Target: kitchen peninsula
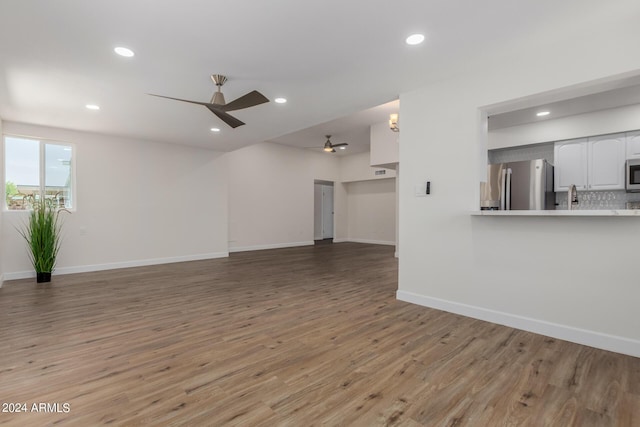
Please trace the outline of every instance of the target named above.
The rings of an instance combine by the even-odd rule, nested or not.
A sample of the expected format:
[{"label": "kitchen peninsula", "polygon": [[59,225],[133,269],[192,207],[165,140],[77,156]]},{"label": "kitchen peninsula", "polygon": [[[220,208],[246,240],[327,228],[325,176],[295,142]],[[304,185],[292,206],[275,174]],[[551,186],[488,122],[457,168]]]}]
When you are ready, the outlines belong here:
[{"label": "kitchen peninsula", "polygon": [[513,210],[509,211],[491,210],[487,210],[471,211],[472,216],[521,216],[558,217],[640,217],[640,210],[634,209],[622,209],[620,210]]}]

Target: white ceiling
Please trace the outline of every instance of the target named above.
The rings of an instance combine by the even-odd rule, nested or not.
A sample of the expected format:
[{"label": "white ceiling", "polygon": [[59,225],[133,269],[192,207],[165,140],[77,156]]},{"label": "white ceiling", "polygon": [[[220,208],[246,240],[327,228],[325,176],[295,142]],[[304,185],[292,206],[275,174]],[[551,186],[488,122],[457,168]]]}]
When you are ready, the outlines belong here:
[{"label": "white ceiling", "polygon": [[[60,0],[0,1],[0,118],[7,120],[192,145],[227,151],[266,140],[303,147],[323,144],[325,132],[350,143],[350,152],[356,152],[364,132],[362,111],[398,99],[398,95],[455,73],[468,72],[488,60],[510,52],[535,51],[536,46],[552,43],[556,34],[579,34],[601,19],[614,19],[619,14],[638,10],[637,1],[618,0],[614,3],[597,0],[545,0],[518,2],[511,0],[408,0],[393,2],[374,0],[273,1],[169,0],[114,0],[104,1]],[[204,107],[152,97],[148,93],[208,102],[214,90],[209,74],[225,74],[230,79],[222,89],[228,102],[256,88],[271,100],[282,95],[290,101],[282,105],[272,102],[233,113],[248,124],[232,131]],[[404,44],[407,34],[425,32],[428,40],[418,47]],[[114,55],[114,46],[129,46],[137,55],[129,59]],[[88,102],[100,105],[101,111],[89,111],[84,107]],[[211,134],[210,127],[221,127],[220,134]],[[383,121],[386,113],[366,120]]]},{"label": "white ceiling", "polygon": [[[630,105],[640,104],[640,85],[634,85],[626,87],[617,88],[583,96],[576,97],[551,103],[547,103],[532,107],[511,111],[504,113],[489,116],[488,123],[488,129],[492,130],[530,123],[547,120],[551,120],[574,115]],[[535,114],[542,111],[549,111],[548,115],[539,117]]]},{"label": "white ceiling", "polygon": [[307,148],[316,151],[322,151],[327,135],[331,135],[332,144],[345,143],[350,144],[343,150],[337,149],[335,155],[341,156],[369,151],[370,131],[370,126],[377,123],[388,122],[390,113],[398,113],[400,101],[396,100],[343,117],[320,124],[270,140],[269,141],[291,146]]}]

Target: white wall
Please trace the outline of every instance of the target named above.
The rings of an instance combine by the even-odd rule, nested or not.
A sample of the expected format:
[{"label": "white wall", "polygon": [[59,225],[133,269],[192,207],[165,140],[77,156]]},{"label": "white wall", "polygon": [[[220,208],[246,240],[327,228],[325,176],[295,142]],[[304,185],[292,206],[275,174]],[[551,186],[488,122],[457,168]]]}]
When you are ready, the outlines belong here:
[{"label": "white wall", "polygon": [[[394,169],[388,169],[380,167],[372,167],[369,162],[370,160],[370,152],[364,152],[345,156],[340,158],[340,180],[343,182],[348,182],[369,180],[393,178],[396,174]],[[376,175],[375,171],[384,171],[384,175]]]},{"label": "white wall", "polygon": [[[56,272],[63,273],[227,256],[227,210],[226,157],[218,152],[179,145],[173,145],[30,125],[4,122],[4,133],[69,142],[76,145],[77,185],[77,210],[64,218],[64,236]],[[26,218],[25,212],[3,212],[2,232],[3,267],[6,279],[33,276],[24,243],[14,227]]]},{"label": "white wall", "polygon": [[[4,235],[3,226],[3,216],[0,212],[0,287],[2,287],[4,279],[3,245],[2,244]],[[4,149],[0,148],[0,176],[3,177],[2,181],[3,188],[5,184],[4,181],[4,173],[3,169],[4,161]],[[3,123],[0,117],[0,138],[2,138],[3,132]],[[4,188],[0,190],[0,194],[4,194]],[[0,202],[0,206],[3,206],[5,204]],[[3,148],[3,142],[1,145]]]},{"label": "white wall", "polygon": [[[368,152],[345,156],[340,158],[340,176],[343,183],[338,185],[345,193],[347,198],[347,226],[342,236],[334,241],[352,241],[385,244],[396,244],[396,213],[397,205],[395,183],[396,170],[390,169],[384,169],[380,167],[372,167],[369,163],[372,155]],[[385,175],[375,175],[375,171],[385,170]]]},{"label": "white wall", "polygon": [[[489,57],[483,67],[474,67],[471,74],[455,76],[419,90],[401,94],[402,140],[400,147],[400,245],[398,298],[594,346],[640,356],[640,331],[637,312],[640,290],[635,269],[640,222],[637,218],[470,217],[469,212],[477,208],[478,184],[482,162],[486,165],[486,146],[479,137],[483,122],[478,108],[619,74],[640,72],[640,56],[627,54],[637,48],[640,28],[631,17],[610,12],[596,25],[570,23],[575,30],[548,34],[541,40],[534,38],[515,46],[513,51]],[[432,181],[432,195],[425,197],[414,197],[414,187],[425,180]]]},{"label": "white wall", "polygon": [[340,157],[271,143],[261,143],[232,152],[227,155],[229,160],[229,251],[237,251],[306,245],[311,245],[316,237],[314,215],[315,180],[334,182],[334,242],[355,241],[389,244],[395,244],[395,192],[394,183],[395,170],[386,170],[388,175],[382,176],[373,175],[376,169],[369,166],[369,152]]},{"label": "white wall", "polygon": [[488,133],[488,148],[492,149],[577,138],[635,130],[640,129],[640,104],[637,104],[566,117],[494,130]]},{"label": "white wall", "polygon": [[387,122],[375,124],[370,127],[370,165],[385,165],[389,167],[399,162],[399,143],[400,133],[391,131]]},{"label": "white wall", "polygon": [[347,183],[348,225],[348,240],[356,242],[395,245],[396,241],[396,186],[394,177],[381,180],[373,180]]},{"label": "white wall", "polygon": [[[314,180],[339,181],[339,162],[337,157],[311,151],[265,142],[228,153],[229,179],[229,251],[249,250],[314,244]],[[335,185],[335,237],[346,236],[346,197],[342,186]]]}]

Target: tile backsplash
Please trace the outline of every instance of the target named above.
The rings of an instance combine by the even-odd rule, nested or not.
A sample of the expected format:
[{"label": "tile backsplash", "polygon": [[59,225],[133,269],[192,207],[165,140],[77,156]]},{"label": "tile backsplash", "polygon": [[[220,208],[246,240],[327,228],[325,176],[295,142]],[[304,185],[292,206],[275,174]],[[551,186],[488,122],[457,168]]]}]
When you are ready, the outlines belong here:
[{"label": "tile backsplash", "polygon": [[[640,193],[628,193],[624,190],[616,190],[612,191],[578,191],[578,205],[573,209],[582,210],[615,210],[626,209],[626,202],[640,202]],[[567,210],[567,192],[556,192],[556,210]]]}]

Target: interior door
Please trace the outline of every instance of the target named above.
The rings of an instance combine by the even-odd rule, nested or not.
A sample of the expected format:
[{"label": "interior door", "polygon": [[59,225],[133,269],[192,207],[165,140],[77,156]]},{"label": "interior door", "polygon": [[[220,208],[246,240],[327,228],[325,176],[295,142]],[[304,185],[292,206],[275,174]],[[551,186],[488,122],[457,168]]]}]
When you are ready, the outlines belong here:
[{"label": "interior door", "polygon": [[316,183],[314,185],[314,240],[323,240],[323,216],[322,212],[323,200],[322,201],[323,185]]},{"label": "interior door", "polygon": [[322,185],[322,235],[323,239],[333,238],[334,230],[334,190],[332,186]]}]

